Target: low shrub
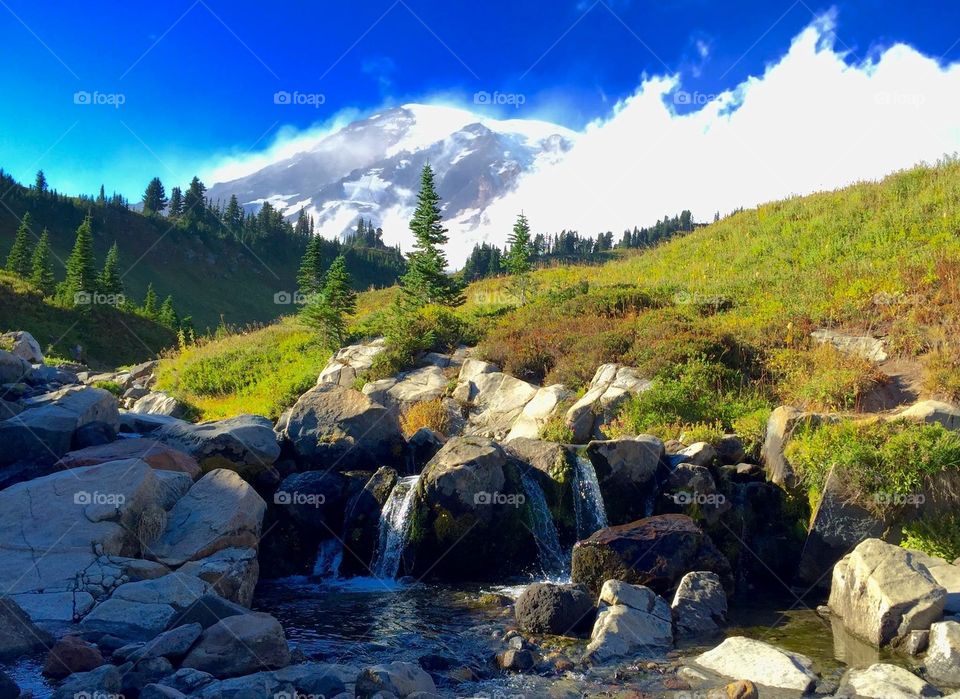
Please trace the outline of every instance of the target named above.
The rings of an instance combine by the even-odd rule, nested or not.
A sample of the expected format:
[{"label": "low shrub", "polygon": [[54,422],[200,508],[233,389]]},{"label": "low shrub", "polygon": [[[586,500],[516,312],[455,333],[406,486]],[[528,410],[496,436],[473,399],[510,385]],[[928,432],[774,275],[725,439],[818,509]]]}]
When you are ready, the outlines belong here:
[{"label": "low shrub", "polygon": [[403,411],[400,417],[400,426],[405,436],[409,438],[421,428],[426,427],[446,436],[450,427],[449,416],[441,400],[437,399],[430,401],[424,401],[413,404]]},{"label": "low shrub", "polygon": [[768,364],[775,377],[781,402],[814,410],[851,410],[857,407],[861,398],[871,389],[877,386],[882,376],[869,360],[840,352],[831,345],[823,344],[810,349],[783,349],[774,351]]},{"label": "low shrub", "polygon": [[903,527],[903,539],[900,545],[905,548],[921,551],[930,555],[942,558],[950,562],[960,558],[960,515],[950,513],[921,519],[911,522]]},{"label": "low shrub", "polygon": [[97,381],[92,384],[94,388],[99,388],[107,391],[118,397],[122,396],[124,390],[121,385],[113,381]]},{"label": "low shrub", "polygon": [[925,358],[924,365],[923,384],[924,390],[931,394],[952,402],[960,401],[960,353],[952,347],[942,347],[931,353]]}]

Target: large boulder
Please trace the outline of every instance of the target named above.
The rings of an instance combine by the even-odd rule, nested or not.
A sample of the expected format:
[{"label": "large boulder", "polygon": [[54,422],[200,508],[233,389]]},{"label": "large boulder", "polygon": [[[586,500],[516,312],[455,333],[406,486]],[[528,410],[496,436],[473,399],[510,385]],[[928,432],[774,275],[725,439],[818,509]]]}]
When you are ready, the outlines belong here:
[{"label": "large boulder", "polygon": [[691,518],[684,515],[668,514],[642,519],[628,524],[601,529],[575,545],[572,560],[572,580],[576,583],[583,583],[591,590],[599,592],[604,581],[611,579],[649,587],[659,594],[670,594],[685,574],[691,571],[713,571],[729,586],[731,572],[729,562]]},{"label": "large boulder", "polygon": [[357,699],[369,699],[379,696],[393,696],[403,699],[409,697],[435,694],[437,690],[434,682],[430,675],[417,665],[404,662],[393,662],[363,669],[356,679],[355,690]]},{"label": "large boulder", "polygon": [[281,509],[295,521],[301,531],[319,533],[326,537],[330,532],[339,530],[343,520],[344,502],[348,491],[349,479],[339,472],[331,471],[307,471],[288,475],[281,483],[274,495],[274,505]]},{"label": "large boulder", "polygon": [[927,674],[932,681],[949,686],[960,686],[960,624],[956,621],[935,622],[931,627],[925,663]]},{"label": "large boulder", "polygon": [[686,574],[682,579],[675,593],[671,607],[675,626],[678,634],[682,636],[697,636],[717,632],[725,622],[727,611],[727,598],[720,579],[716,573],[704,571],[697,571]]},{"label": "large boulder", "polygon": [[12,417],[0,421],[0,466],[21,460],[52,463],[71,449],[75,432],[82,426],[95,421],[104,422],[115,429],[119,423],[117,399],[110,392],[99,388],[70,386],[34,399],[30,408]]},{"label": "large boulder", "polygon": [[114,575],[94,574],[103,556],[141,558],[145,538],[154,522],[162,519],[164,503],[170,494],[161,486],[155,471],[142,461],[131,459],[73,469],[18,484],[0,492],[0,589],[7,591],[34,620],[71,621],[87,612],[96,600],[109,594],[116,582]]},{"label": "large boulder", "polygon": [[518,598],[515,605],[515,613],[518,626],[527,632],[567,636],[573,635],[590,627],[595,614],[594,602],[585,586],[578,585],[547,583],[534,583],[525,588]]},{"label": "large boulder", "polygon": [[345,507],[343,526],[343,555],[340,570],[343,575],[371,575],[370,567],[378,544],[380,517],[382,510],[398,480],[398,475],[395,469],[382,467],[369,477],[362,489],[351,497]]},{"label": "large boulder", "polygon": [[180,422],[163,427],[152,434],[154,438],[190,454],[197,460],[204,472],[220,469],[233,470],[249,480],[270,469],[281,453],[270,421],[264,417],[252,415],[241,415],[230,419],[195,424]]},{"label": "large boulder", "polygon": [[477,437],[458,437],[450,440],[425,467],[417,487],[411,536],[415,573],[432,575],[443,579],[491,579],[510,572],[517,572],[536,559],[536,545],[525,519],[526,497],[519,475],[518,466],[498,444],[489,439]]},{"label": "large boulder", "polygon": [[917,562],[925,566],[930,573],[936,583],[945,589],[947,594],[944,609],[946,615],[960,616],[960,565],[917,551],[912,552]]},{"label": "large boulder", "polygon": [[206,629],[200,639],[183,661],[182,667],[207,672],[218,678],[241,676],[260,671],[285,667],[290,664],[290,651],[281,624],[273,617],[263,612],[227,617]]},{"label": "large boulder", "polygon": [[864,668],[852,668],[845,673],[840,683],[840,696],[853,696],[859,699],[915,699],[919,697],[939,697],[941,692],[905,668],[887,663],[876,663]]},{"label": "large boulder", "polygon": [[539,387],[505,373],[497,371],[477,371],[477,365],[482,363],[473,360],[469,360],[463,364],[453,397],[468,407],[469,413],[465,434],[504,439],[508,434],[528,403],[538,394]]},{"label": "large boulder", "polygon": [[357,378],[371,367],[375,358],[387,348],[384,338],[379,338],[369,343],[348,346],[338,350],[321,372],[318,379],[318,384],[330,384],[348,388],[353,386]]},{"label": "large boulder", "polygon": [[696,664],[718,674],[734,679],[748,680],[760,685],[775,689],[789,690],[802,694],[811,691],[818,679],[813,669],[813,663],[809,658],[803,655],[786,651],[764,642],[743,637],[730,637],[715,648],[696,657]]},{"label": "large boulder", "polygon": [[508,454],[526,466],[525,473],[532,477],[541,489],[559,535],[560,541],[571,546],[577,537],[576,516],[576,509],[574,501],[574,489],[576,456],[573,450],[565,446],[551,442],[520,437],[503,445]]},{"label": "large boulder", "polygon": [[277,431],[298,460],[311,466],[342,470],[377,468],[383,465],[402,465],[405,451],[405,444],[395,412],[354,389],[325,383],[316,386],[301,396],[293,407],[277,425]]},{"label": "large boulder", "polygon": [[53,640],[48,633],[37,627],[26,613],[12,598],[0,596],[0,661],[13,660],[39,650],[49,647]]},{"label": "large boulder", "polygon": [[22,357],[9,351],[4,350],[0,350],[0,384],[11,384],[23,382],[31,373],[32,367],[31,363]]},{"label": "large boulder", "polygon": [[602,663],[618,658],[642,655],[661,655],[664,650],[673,647],[671,612],[667,602],[647,587],[632,585],[615,580],[607,580],[603,585],[599,599],[599,609],[586,652],[586,659],[592,663]]},{"label": "large boulder", "polygon": [[42,670],[42,675],[55,679],[62,679],[76,672],[86,672],[98,668],[106,663],[99,649],[94,645],[76,636],[68,635],[58,640],[50,650],[44,662]]},{"label": "large boulder", "polygon": [[154,469],[185,473],[195,480],[200,474],[200,468],[196,460],[185,452],[171,447],[154,439],[146,438],[131,438],[69,452],[62,457],[55,465],[58,469],[70,469],[124,459],[134,458],[141,459]]},{"label": "large boulder", "polygon": [[214,591],[222,597],[247,607],[251,606],[260,570],[257,551],[251,548],[228,548],[219,551],[205,558],[189,562],[179,568],[179,572],[195,576],[211,585]]},{"label": "large boulder", "polygon": [[363,387],[362,392],[375,402],[385,406],[400,409],[422,402],[436,400],[445,394],[449,381],[443,369],[437,366],[430,365],[424,367],[401,373],[396,376],[368,383]]},{"label": "large boulder", "polygon": [[0,335],[0,339],[7,341],[11,345],[10,352],[32,364],[42,364],[44,361],[44,356],[40,344],[29,332],[23,331],[12,331]]},{"label": "large boulder", "polygon": [[924,400],[916,403],[903,409],[895,415],[893,419],[903,419],[927,423],[937,423],[949,430],[955,431],[960,429],[960,408],[954,405],[940,401],[932,400]]},{"label": "large boulder", "polygon": [[616,416],[619,409],[630,396],[644,392],[652,386],[652,382],[640,376],[635,368],[615,364],[604,364],[598,368],[586,392],[567,412],[565,416],[566,425],[571,429],[576,443],[584,443],[593,438],[604,439],[603,427]]},{"label": "large boulder", "polygon": [[599,482],[609,522],[617,524],[629,522],[651,514],[658,489],[658,477],[666,472],[665,448],[661,440],[648,434],[633,438],[589,442],[585,452],[593,465]]},{"label": "large boulder", "polygon": [[111,665],[104,665],[94,670],[71,675],[53,691],[52,699],[85,699],[89,697],[117,697],[121,695],[122,685],[122,676],[118,667]]},{"label": "large boulder", "polygon": [[867,539],[837,563],[834,568],[829,600],[830,609],[852,634],[876,646],[883,646],[903,639],[910,631],[926,629],[943,614],[947,591],[938,584],[928,569],[913,552],[875,539]]},{"label": "large boulder", "polygon": [[556,415],[565,402],[573,398],[574,393],[560,383],[540,388],[526,404],[512,426],[506,438],[507,442],[520,438],[533,439],[538,439],[547,422]]},{"label": "large boulder", "polygon": [[[166,392],[160,391],[149,391],[135,400],[129,411],[140,414],[164,416],[176,418],[188,418],[190,414],[190,407]],[[139,394],[134,392],[131,396]]]},{"label": "large boulder", "polygon": [[217,469],[205,474],[171,510],[163,534],[150,548],[150,557],[170,566],[178,566],[190,561],[202,559],[226,548],[257,548],[266,505],[259,495],[233,471]]},{"label": "large boulder", "polygon": [[[178,670],[179,684],[187,684],[188,695],[202,699],[222,699],[248,697],[281,699],[287,697],[313,698],[318,699],[332,698],[347,699],[346,686],[356,678],[357,670],[345,666],[308,662],[272,671],[263,671],[248,675],[210,682],[202,681],[208,674],[186,669]],[[199,681],[204,683],[191,692],[189,685]],[[160,681],[173,683],[169,677]],[[196,673],[196,677],[186,675],[187,672]],[[352,691],[348,697],[354,697]]]}]

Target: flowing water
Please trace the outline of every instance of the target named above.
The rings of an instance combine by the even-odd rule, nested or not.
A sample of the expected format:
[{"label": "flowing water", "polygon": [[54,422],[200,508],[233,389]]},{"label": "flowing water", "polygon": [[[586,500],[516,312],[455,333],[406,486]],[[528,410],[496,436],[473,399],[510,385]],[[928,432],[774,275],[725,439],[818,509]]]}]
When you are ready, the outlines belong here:
[{"label": "flowing water", "polygon": [[596,531],[608,526],[604,502],[595,470],[590,460],[579,454],[576,458],[573,480],[574,507],[578,539],[585,539]]},{"label": "flowing water", "polygon": [[521,477],[522,483],[529,507],[532,525],[532,530],[538,550],[540,564],[545,576],[550,578],[559,577],[564,577],[569,574],[568,564],[569,556],[565,555],[560,545],[558,533],[551,513],[547,505],[542,488],[530,474],[524,473]]},{"label": "flowing water", "polygon": [[312,573],[314,577],[325,578],[331,577],[336,579],[339,575],[339,571],[343,556],[343,547],[341,543],[338,539],[329,539],[324,541],[319,545],[316,562]]},{"label": "flowing water", "polygon": [[377,552],[371,569],[375,576],[385,579],[393,579],[398,573],[404,547],[409,533],[410,519],[417,484],[421,476],[409,476],[399,480],[391,492],[381,514]]}]

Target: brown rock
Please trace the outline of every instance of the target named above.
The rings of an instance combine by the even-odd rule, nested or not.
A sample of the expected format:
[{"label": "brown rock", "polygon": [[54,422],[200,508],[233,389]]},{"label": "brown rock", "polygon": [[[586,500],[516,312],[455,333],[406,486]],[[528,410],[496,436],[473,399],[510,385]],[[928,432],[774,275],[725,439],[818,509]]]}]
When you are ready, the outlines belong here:
[{"label": "brown rock", "polygon": [[118,440],[108,444],[93,446],[67,453],[55,464],[58,468],[69,469],[131,458],[140,458],[154,469],[186,473],[195,479],[200,475],[200,468],[196,460],[188,454],[150,438],[135,438]]},{"label": "brown rock", "polygon": [[54,679],[62,679],[74,673],[85,672],[95,669],[105,664],[105,660],[97,647],[76,636],[65,636],[54,645],[47,656],[42,671],[44,676]]}]

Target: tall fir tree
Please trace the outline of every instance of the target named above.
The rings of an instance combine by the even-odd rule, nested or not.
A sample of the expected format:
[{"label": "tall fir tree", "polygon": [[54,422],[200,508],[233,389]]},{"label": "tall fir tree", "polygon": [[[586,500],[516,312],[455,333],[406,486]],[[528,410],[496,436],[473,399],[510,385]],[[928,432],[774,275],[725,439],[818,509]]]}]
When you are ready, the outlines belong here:
[{"label": "tall fir tree", "polygon": [[322,246],[322,238],[318,236],[311,236],[306,246],[297,277],[298,289],[302,294],[311,295],[319,293],[322,289],[324,282]]},{"label": "tall fir tree", "polygon": [[522,212],[518,217],[512,231],[507,240],[508,248],[506,256],[506,268],[512,277],[511,288],[520,301],[521,305],[525,305],[529,294],[532,250],[529,222]]},{"label": "tall fir tree", "polygon": [[48,184],[43,169],[37,171],[35,181],[34,190],[35,194],[42,196],[48,191]]},{"label": "tall fir tree", "polygon": [[78,228],[74,246],[66,264],[65,292],[69,301],[76,301],[76,295],[80,293],[93,294],[96,290],[97,275],[95,269],[93,250],[93,240],[91,216],[89,212]]},{"label": "tall fir tree", "polygon": [[352,287],[353,280],[346,267],[346,261],[342,252],[332,263],[326,274],[322,293],[333,308],[341,314],[352,315],[356,309],[356,294]]},{"label": "tall fir tree", "polygon": [[401,279],[401,287],[406,307],[418,308],[431,303],[452,306],[460,305],[464,301],[459,284],[446,274],[447,259],[441,247],[448,242],[447,231],[443,226],[440,211],[440,198],[436,191],[433,171],[429,165],[425,165],[421,174],[421,187],[418,197],[418,205],[409,226],[415,237],[414,250],[408,256],[408,270]]},{"label": "tall fir tree", "polygon": [[105,260],[104,266],[99,276],[97,285],[100,292],[104,294],[119,295],[123,293],[123,284],[119,269],[119,252],[117,244],[115,242],[108,251]]},{"label": "tall fir tree", "polygon": [[334,261],[325,275],[325,282],[321,293],[314,295],[301,312],[301,318],[308,324],[321,332],[327,345],[332,348],[341,347],[346,337],[346,315],[354,313],[356,306],[356,295],[352,287],[352,280],[347,270],[344,255],[340,254]]},{"label": "tall fir tree", "polygon": [[55,289],[55,280],[53,263],[48,231],[44,228],[32,255],[30,282],[48,296],[52,295]]},{"label": "tall fir tree", "polygon": [[157,318],[160,323],[168,328],[175,329],[178,327],[178,316],[175,310],[172,296],[168,295],[164,300],[160,307]]},{"label": "tall fir tree", "polygon": [[168,204],[168,216],[172,219],[177,219],[181,217],[183,213],[183,197],[181,188],[176,186],[172,188],[170,198]]},{"label": "tall fir tree", "polygon": [[223,215],[223,220],[226,227],[234,237],[239,238],[241,233],[243,222],[243,211],[238,202],[236,195],[232,194]]},{"label": "tall fir tree", "polygon": [[15,235],[13,244],[6,260],[6,270],[25,279],[29,277],[31,272],[31,253],[29,244],[30,228],[30,213],[25,213]]},{"label": "tall fir tree", "polygon": [[166,196],[165,189],[159,177],[155,177],[150,180],[143,195],[143,213],[146,215],[161,214],[168,203]]},{"label": "tall fir tree", "polygon": [[198,177],[194,176],[191,181],[189,186],[183,197],[183,216],[188,225],[199,225],[205,220],[206,216],[205,185],[200,181]]},{"label": "tall fir tree", "polygon": [[151,282],[148,286],[142,309],[143,314],[147,317],[154,320],[158,319],[159,310],[158,307],[158,297]]}]

